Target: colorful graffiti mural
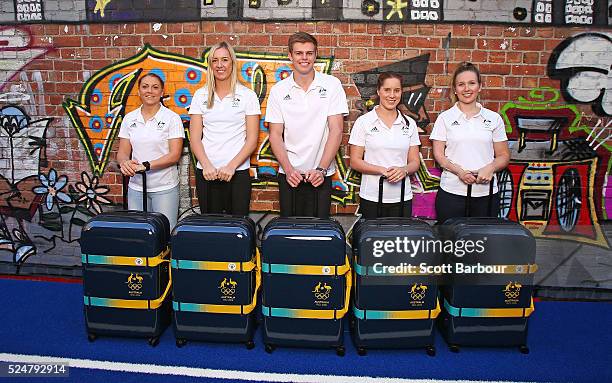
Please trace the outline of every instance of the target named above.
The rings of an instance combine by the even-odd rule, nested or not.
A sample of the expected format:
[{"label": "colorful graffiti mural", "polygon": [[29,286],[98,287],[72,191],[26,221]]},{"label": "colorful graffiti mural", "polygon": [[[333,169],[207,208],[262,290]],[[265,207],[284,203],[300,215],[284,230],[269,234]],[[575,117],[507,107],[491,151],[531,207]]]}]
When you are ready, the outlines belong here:
[{"label": "colorful graffiti mural", "polygon": [[49,52],[53,48],[47,47],[39,47],[34,45],[32,41],[32,37],[29,31],[23,28],[7,27],[0,27],[0,91],[4,90],[7,82],[14,78],[16,74],[33,61]]},{"label": "colorful graffiti mural", "polygon": [[608,243],[599,224],[599,217],[606,217],[604,192],[610,158],[610,150],[604,145],[597,145],[597,137],[583,134],[594,130],[582,124],[577,106],[558,102],[560,92],[551,88],[533,89],[526,98],[520,97],[517,101],[505,104],[500,111],[506,125],[511,153],[511,161],[508,168],[499,174],[501,215],[521,223],[531,230],[536,237],[564,239],[609,248]]},{"label": "colorful graffiti mural", "polygon": [[[139,101],[134,86],[141,75],[151,72],[157,73],[166,82],[164,104],[179,114],[187,128],[189,119],[188,110],[192,96],[206,81],[206,62],[208,52],[204,52],[202,60],[161,52],[146,44],[139,54],[129,59],[121,61],[99,71],[87,81],[81,91],[77,101],[67,99],[63,105],[84,147],[94,175],[99,176],[103,174],[110,160],[111,149],[118,132],[121,121],[126,112],[139,106]],[[237,52],[239,75],[239,79],[243,84],[252,88],[259,97],[263,115],[261,119],[258,149],[251,158],[251,172],[255,186],[276,185],[275,181],[278,165],[272,153],[268,140],[268,131],[264,119],[268,93],[271,86],[291,74],[290,62],[285,55]],[[334,200],[343,203],[354,200],[354,187],[344,182],[347,168],[339,154],[335,157],[338,170],[332,181]],[[315,65],[315,69],[327,73],[331,71],[333,58],[319,58]]]}]

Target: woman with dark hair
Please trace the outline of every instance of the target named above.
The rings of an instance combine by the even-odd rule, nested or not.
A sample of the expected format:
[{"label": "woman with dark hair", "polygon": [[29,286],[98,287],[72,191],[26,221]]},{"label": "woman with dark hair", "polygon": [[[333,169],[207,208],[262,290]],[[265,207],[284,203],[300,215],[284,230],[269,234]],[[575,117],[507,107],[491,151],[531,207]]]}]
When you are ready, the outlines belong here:
[{"label": "woman with dark hair", "polygon": [[[471,216],[497,216],[499,212],[499,197],[494,173],[507,167],[510,157],[503,119],[499,114],[482,106],[477,100],[482,87],[481,76],[477,67],[471,63],[463,62],[456,69],[452,78],[452,86],[454,106],[440,114],[436,120],[430,138],[433,143],[434,158],[443,170],[436,200],[436,210],[438,223],[442,223],[449,218],[464,216],[468,185],[472,185],[472,195],[469,212]],[[488,211],[489,185],[492,179],[494,183],[491,211]]]},{"label": "woman with dark hair", "polygon": [[133,111],[125,115],[122,121],[119,134],[120,141],[117,158],[122,174],[130,177],[128,197],[128,209],[133,210],[142,210],[142,178],[138,176],[134,177],[138,171],[147,171],[147,186],[148,206],[150,211],[163,213],[169,220],[171,229],[176,224],[178,216],[179,196],[179,183],[178,170],[176,165],[180,158],[183,145],[184,131],[181,119],[179,115],[162,105],[161,100],[163,94],[164,82],[160,76],[154,73],[148,73],[138,79],[138,92],[142,105]]},{"label": "woman with dark hair", "polygon": [[402,77],[396,73],[386,72],[379,75],[377,83],[377,94],[380,102],[373,110],[359,117],[354,123],[349,140],[350,148],[350,160],[351,168],[362,173],[360,192],[360,205],[359,210],[364,219],[378,218],[377,205],[379,193],[379,181],[381,176],[386,177],[382,203],[382,216],[412,216],[412,194],[410,181],[406,179],[404,194],[404,202],[401,204],[401,180],[414,173],[420,167],[419,148],[420,142],[415,121],[399,111],[398,106],[402,97]]},{"label": "woman with dark hair", "polygon": [[197,160],[196,189],[201,213],[223,213],[247,216],[249,213],[251,186],[249,171],[251,155],[256,147],[259,129],[259,121],[261,112],[258,98],[254,92],[238,82],[238,66],[233,48],[224,41],[211,47],[208,54],[207,81],[206,86],[196,91],[189,110],[190,118],[190,147]]}]

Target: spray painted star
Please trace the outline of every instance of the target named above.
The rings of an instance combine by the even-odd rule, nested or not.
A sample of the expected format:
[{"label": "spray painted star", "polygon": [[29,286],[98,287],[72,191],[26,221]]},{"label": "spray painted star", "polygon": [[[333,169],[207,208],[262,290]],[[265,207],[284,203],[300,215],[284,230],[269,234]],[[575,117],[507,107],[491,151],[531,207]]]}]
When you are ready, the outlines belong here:
[{"label": "spray painted star", "polygon": [[399,19],[403,19],[404,17],[403,13],[403,9],[407,8],[408,4],[407,2],[403,2],[402,0],[388,0],[387,5],[392,7],[391,11],[389,13],[386,17],[387,21],[388,20],[396,13],[397,13]]}]

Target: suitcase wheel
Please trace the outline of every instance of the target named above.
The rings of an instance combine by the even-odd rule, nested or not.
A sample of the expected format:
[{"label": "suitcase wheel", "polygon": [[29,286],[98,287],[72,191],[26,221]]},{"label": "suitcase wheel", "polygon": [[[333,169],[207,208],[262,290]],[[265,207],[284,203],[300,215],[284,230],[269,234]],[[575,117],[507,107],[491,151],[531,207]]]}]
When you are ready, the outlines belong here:
[{"label": "suitcase wheel", "polygon": [[426,346],[426,351],[427,355],[432,357],[436,355],[436,350],[434,346],[432,345],[428,345],[430,346]]},{"label": "suitcase wheel", "polygon": [[522,346],[519,346],[519,351],[523,354],[529,354],[530,351],[528,346],[524,345],[520,345]]},{"label": "suitcase wheel", "polygon": [[93,333],[88,333],[88,340],[89,342],[93,342],[97,339],[97,335]]},{"label": "suitcase wheel", "polygon": [[178,338],[180,339],[176,339],[176,347],[181,348],[187,344],[187,340],[186,339]]},{"label": "suitcase wheel", "polygon": [[449,346],[449,350],[454,353],[459,353],[460,351],[460,349],[458,345],[452,344],[450,345]]},{"label": "suitcase wheel", "polygon": [[250,340],[246,342],[245,345],[248,351],[249,350],[250,350],[254,348],[255,347],[255,343],[251,340]]},{"label": "suitcase wheel", "polygon": [[159,343],[159,337],[153,337],[148,339],[148,342],[151,347],[156,347]]},{"label": "suitcase wheel", "polygon": [[345,347],[343,346],[339,346],[337,347],[336,348],[336,354],[341,357],[345,356]]},{"label": "suitcase wheel", "polygon": [[361,356],[366,356],[367,354],[367,350],[363,347],[358,347],[357,350],[358,355]]},{"label": "suitcase wheel", "polygon": [[265,349],[266,353],[267,353],[271,354],[275,349],[276,347],[274,345],[270,344],[265,344]]}]

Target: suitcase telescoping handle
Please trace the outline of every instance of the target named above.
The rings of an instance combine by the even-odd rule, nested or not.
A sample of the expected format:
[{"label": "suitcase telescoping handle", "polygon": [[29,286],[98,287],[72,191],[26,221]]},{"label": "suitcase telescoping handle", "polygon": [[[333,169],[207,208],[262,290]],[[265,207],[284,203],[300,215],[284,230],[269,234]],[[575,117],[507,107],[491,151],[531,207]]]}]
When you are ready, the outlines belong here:
[{"label": "suitcase telescoping handle", "polygon": [[[297,216],[297,209],[296,204],[297,196],[296,198],[297,188],[301,185],[299,184],[294,188],[290,186],[291,194],[291,214],[293,217]],[[318,211],[319,187],[315,187],[311,185],[314,191],[314,211],[312,217],[318,217]],[[306,174],[301,174],[303,178]],[[304,179],[302,182],[306,182]]]},{"label": "suitcase telescoping handle", "polygon": [[[383,195],[384,182],[387,178],[386,176],[382,175],[379,179],[378,201],[377,206],[377,216],[379,219],[382,215]],[[404,212],[403,205],[405,196],[406,176],[401,181],[400,203],[401,217],[404,217]]]},{"label": "suitcase telescoping handle", "polygon": [[[492,209],[492,204],[494,185],[494,179],[493,177],[489,183],[489,191],[487,207],[487,211],[489,216],[491,215]],[[468,184],[467,187],[467,193],[465,207],[465,217],[470,217],[470,206],[472,195],[471,197],[472,191],[472,184]],[[495,174],[492,176],[495,177]]]},{"label": "suitcase telescoping handle", "polygon": [[[147,203],[147,182],[146,171],[143,170],[136,173],[142,175],[143,183],[143,202],[142,200],[143,208],[143,212],[147,212],[148,208]],[[122,206],[124,210],[128,210],[128,206],[127,199],[128,190],[129,176],[122,176],[123,182],[123,202]]]}]

